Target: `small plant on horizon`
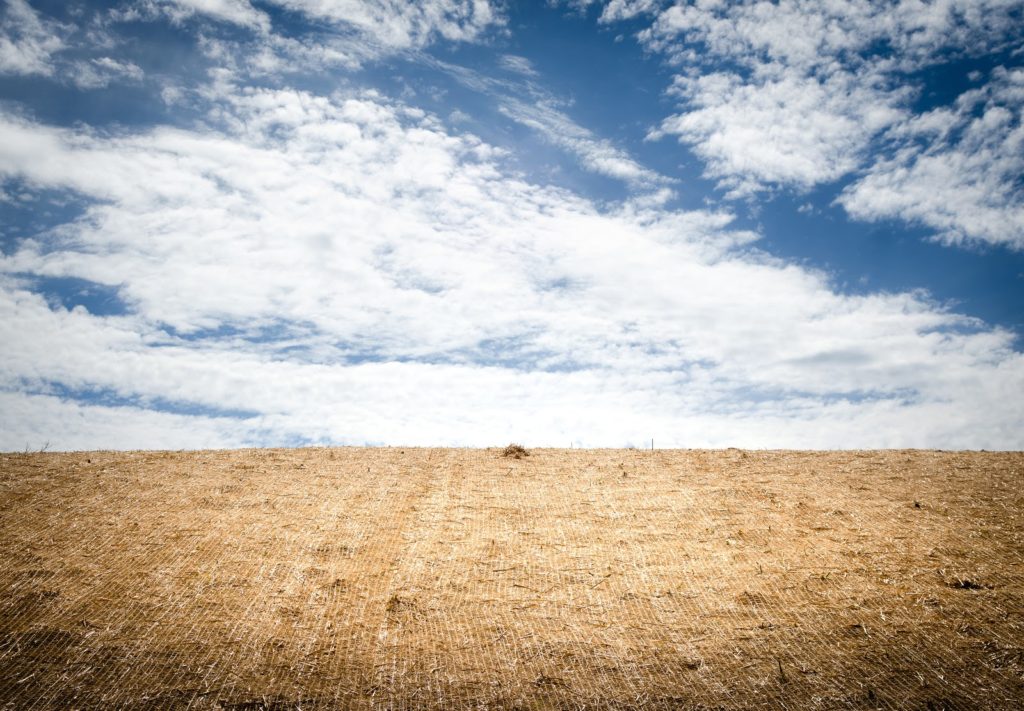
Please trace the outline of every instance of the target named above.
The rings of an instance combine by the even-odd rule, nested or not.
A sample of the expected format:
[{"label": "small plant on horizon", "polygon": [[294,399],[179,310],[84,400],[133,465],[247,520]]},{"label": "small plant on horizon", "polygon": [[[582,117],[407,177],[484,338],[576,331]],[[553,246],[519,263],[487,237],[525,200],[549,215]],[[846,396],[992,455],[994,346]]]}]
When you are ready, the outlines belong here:
[{"label": "small plant on horizon", "polygon": [[520,459],[525,456],[529,456],[529,451],[524,448],[521,444],[513,443],[505,447],[502,453],[502,456],[507,458],[511,457],[516,459]]}]

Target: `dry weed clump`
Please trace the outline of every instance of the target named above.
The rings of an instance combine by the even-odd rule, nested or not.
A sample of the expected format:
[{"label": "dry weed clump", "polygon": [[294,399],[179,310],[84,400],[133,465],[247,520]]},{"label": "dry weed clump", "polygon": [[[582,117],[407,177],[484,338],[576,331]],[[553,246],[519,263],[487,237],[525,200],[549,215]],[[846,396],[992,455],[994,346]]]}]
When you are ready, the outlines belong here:
[{"label": "dry weed clump", "polygon": [[506,458],[511,458],[520,459],[526,456],[530,456],[529,451],[521,445],[516,443],[512,443],[505,447],[503,451],[502,456]]}]

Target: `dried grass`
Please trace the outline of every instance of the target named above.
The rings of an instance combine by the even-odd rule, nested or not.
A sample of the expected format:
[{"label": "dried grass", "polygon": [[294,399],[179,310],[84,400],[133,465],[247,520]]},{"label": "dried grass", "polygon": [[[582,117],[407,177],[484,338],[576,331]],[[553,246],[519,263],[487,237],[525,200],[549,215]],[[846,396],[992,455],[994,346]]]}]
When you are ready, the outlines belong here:
[{"label": "dried grass", "polygon": [[696,708],[1020,708],[1024,699],[1024,500],[1021,453],[640,451],[545,450],[525,467],[473,450],[306,449],[179,453],[0,454],[0,709],[113,708],[147,709]]},{"label": "dried grass", "polygon": [[530,456],[529,451],[521,445],[516,443],[513,443],[506,446],[501,455],[506,458],[511,458],[520,459],[523,457]]}]

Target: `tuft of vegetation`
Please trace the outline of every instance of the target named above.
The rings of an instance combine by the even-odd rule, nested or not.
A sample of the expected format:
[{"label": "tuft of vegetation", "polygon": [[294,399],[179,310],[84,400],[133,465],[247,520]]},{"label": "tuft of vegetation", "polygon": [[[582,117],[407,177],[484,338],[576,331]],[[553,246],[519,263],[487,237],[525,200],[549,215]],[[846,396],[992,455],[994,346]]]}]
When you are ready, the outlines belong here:
[{"label": "tuft of vegetation", "polygon": [[505,447],[501,455],[506,458],[511,458],[520,459],[523,457],[530,455],[529,451],[521,445],[516,443],[512,443]]}]

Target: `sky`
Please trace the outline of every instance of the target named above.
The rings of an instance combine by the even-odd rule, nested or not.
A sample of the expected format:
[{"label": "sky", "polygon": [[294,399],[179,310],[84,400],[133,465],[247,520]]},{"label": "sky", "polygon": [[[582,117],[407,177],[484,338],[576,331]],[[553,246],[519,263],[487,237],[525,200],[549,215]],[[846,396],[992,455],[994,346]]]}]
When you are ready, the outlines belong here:
[{"label": "sky", "polygon": [[118,2],[0,0],[0,450],[146,449],[346,445],[650,447],[1023,449],[1024,424],[1024,0],[819,0],[662,2],[657,0],[149,0]]}]

